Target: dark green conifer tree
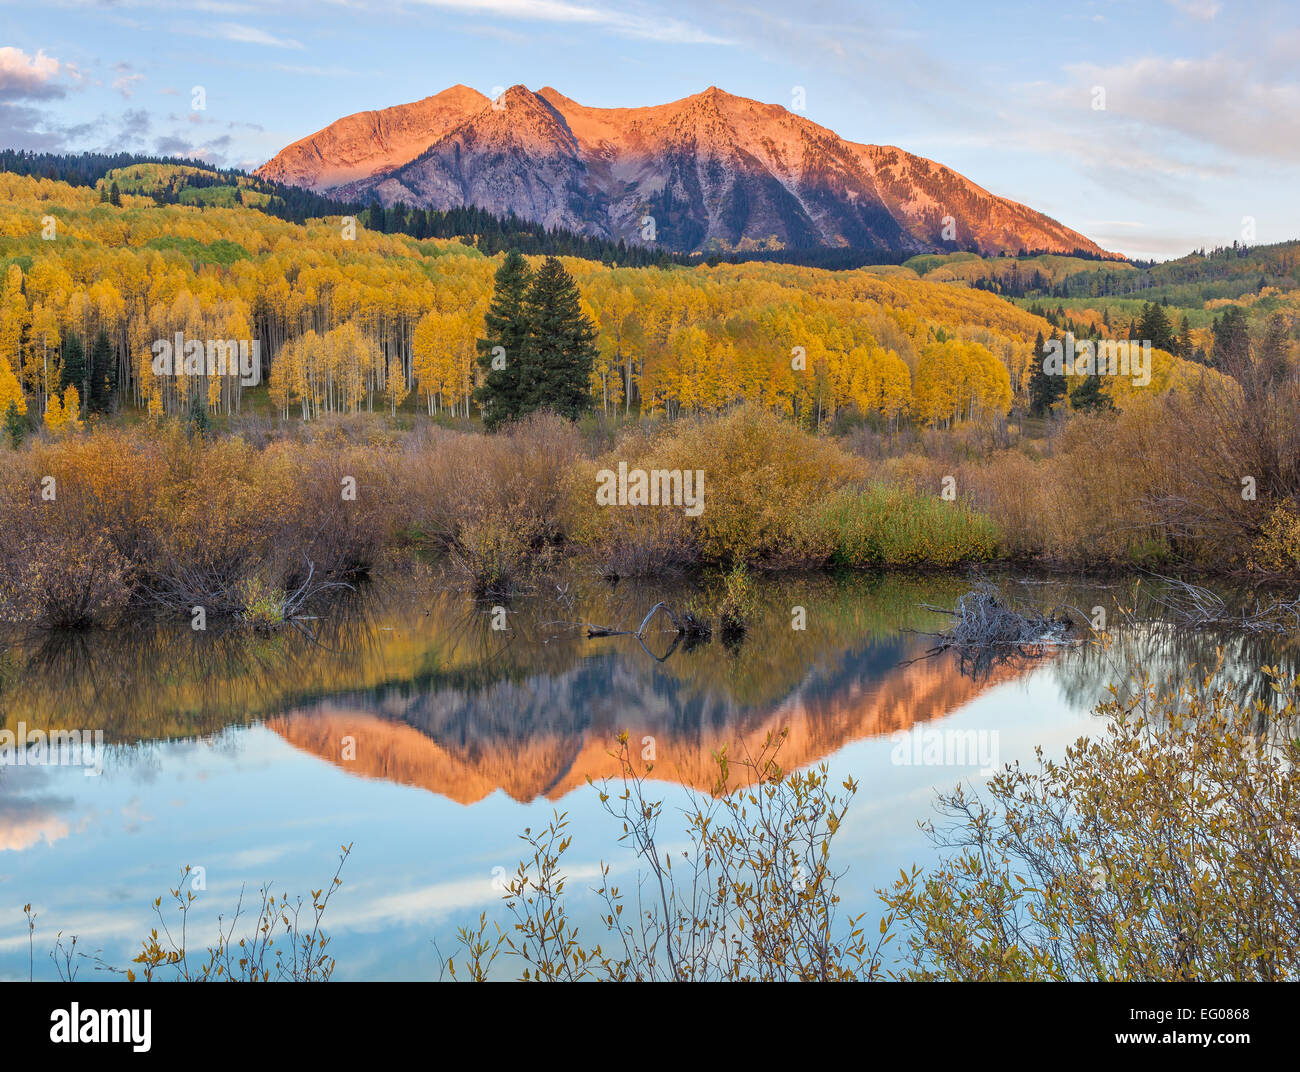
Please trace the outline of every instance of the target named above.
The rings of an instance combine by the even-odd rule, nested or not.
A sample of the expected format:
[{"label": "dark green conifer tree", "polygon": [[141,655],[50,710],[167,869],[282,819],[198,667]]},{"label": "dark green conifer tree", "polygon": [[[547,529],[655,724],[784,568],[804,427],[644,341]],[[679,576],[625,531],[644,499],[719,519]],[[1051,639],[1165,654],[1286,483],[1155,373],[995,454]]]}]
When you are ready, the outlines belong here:
[{"label": "dark green conifer tree", "polygon": [[[1056,372],[1048,373],[1044,368],[1046,345],[1040,330],[1036,339],[1035,354],[1028,385],[1031,415],[1041,417],[1049,414],[1054,403],[1065,396],[1067,388],[1065,376]],[[1055,329],[1052,334],[1052,340],[1062,343]]]},{"label": "dark green conifer tree", "polygon": [[485,336],[477,341],[478,363],[484,374],[483,384],[475,391],[474,399],[482,412],[485,426],[490,432],[524,414],[528,400],[524,380],[529,360],[530,329],[525,306],[532,274],[526,261],[518,251],[511,250],[496,273],[493,297],[485,317]]},{"label": "dark green conifer tree", "polygon": [[1260,344],[1258,361],[1261,375],[1268,384],[1275,385],[1286,379],[1290,373],[1289,353],[1290,349],[1290,335],[1284,316],[1280,313],[1273,313],[1266,323]]},{"label": "dark green conifer tree", "polygon": [[1251,358],[1249,335],[1245,313],[1240,306],[1231,306],[1212,324],[1213,340],[1210,364],[1220,370],[1240,379],[1249,371]]},{"label": "dark green conifer tree", "polygon": [[524,390],[528,409],[547,408],[574,420],[586,409],[590,395],[590,376],[596,354],[594,325],[582,311],[580,293],[574,280],[557,258],[549,256],[532,278],[524,304],[530,335]]},{"label": "dark green conifer tree", "polygon": [[70,332],[64,339],[62,350],[62,372],[60,382],[60,391],[73,384],[81,397],[85,398],[86,388],[87,369],[84,349],[79,335]]},{"label": "dark green conifer tree", "polygon": [[1174,331],[1165,309],[1160,303],[1149,303],[1143,306],[1138,326],[1138,337],[1142,340],[1150,341],[1152,348],[1174,353],[1177,345]]},{"label": "dark green conifer tree", "polygon": [[100,328],[92,346],[89,368],[90,382],[89,387],[88,410],[95,412],[105,412],[110,408],[113,394],[116,389],[117,367],[110,340],[106,331]]},{"label": "dark green conifer tree", "polygon": [[22,416],[18,410],[16,402],[10,401],[6,411],[4,426],[6,437],[11,448],[16,450],[20,447],[25,436],[26,426]]},{"label": "dark green conifer tree", "polygon": [[1104,390],[1100,375],[1093,374],[1086,376],[1083,380],[1070,394],[1070,400],[1075,410],[1080,411],[1089,411],[1103,409],[1113,409],[1114,405],[1108,393]]}]

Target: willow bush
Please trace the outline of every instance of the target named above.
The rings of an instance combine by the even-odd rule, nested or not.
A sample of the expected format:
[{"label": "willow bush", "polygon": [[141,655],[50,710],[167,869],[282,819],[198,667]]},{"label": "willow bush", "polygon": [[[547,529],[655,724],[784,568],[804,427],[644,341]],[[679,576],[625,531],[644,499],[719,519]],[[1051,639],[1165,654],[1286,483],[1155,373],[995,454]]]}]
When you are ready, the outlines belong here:
[{"label": "willow bush", "polygon": [[[662,803],[646,794],[652,765],[637,765],[620,736],[621,786],[602,786],[599,796],[639,860],[636,888],[630,894],[612,882],[610,864],[602,864],[603,941],[593,944],[570,919],[563,859],[572,842],[562,813],[543,831],[523,834],[531,850],[503,894],[514,924],[491,934],[486,914],[459,934],[459,954],[444,965],[452,977],[485,979],[499,955],[520,961],[522,978],[546,980],[1292,980],[1300,978],[1300,785],[1297,778],[1300,679],[1284,682],[1266,666],[1269,697],[1243,702],[1218,682],[1217,669],[1167,688],[1142,680],[1124,697],[1115,688],[1096,710],[1105,721],[1094,736],[1075,741],[1061,760],[1006,767],[991,779],[983,796],[962,788],[939,794],[940,821],[922,824],[942,851],[938,865],[904,871],[892,889],[879,891],[884,909],[875,927],[865,913],[843,914],[831,850],[858,784],[832,785],[825,767],[787,774],[777,763],[781,734],[736,769],[725,750],[717,754],[718,780],[710,794],[692,794],[685,809],[688,849],[669,855],[661,848]],[[884,952],[900,938],[891,962]]]},{"label": "willow bush", "polygon": [[907,935],[910,978],[970,980],[1293,980],[1300,976],[1300,783],[1297,778],[1300,743],[1295,738],[1300,679],[1282,683],[1272,668],[1264,668],[1270,696],[1243,704],[1216,683],[1215,672],[1164,689],[1144,680],[1125,699],[1116,691],[1097,708],[1106,728],[1070,746],[1061,760],[1011,766],[990,779],[987,802],[959,788],[938,798],[946,823],[926,826],[947,857],[939,867],[905,874],[884,899]]}]

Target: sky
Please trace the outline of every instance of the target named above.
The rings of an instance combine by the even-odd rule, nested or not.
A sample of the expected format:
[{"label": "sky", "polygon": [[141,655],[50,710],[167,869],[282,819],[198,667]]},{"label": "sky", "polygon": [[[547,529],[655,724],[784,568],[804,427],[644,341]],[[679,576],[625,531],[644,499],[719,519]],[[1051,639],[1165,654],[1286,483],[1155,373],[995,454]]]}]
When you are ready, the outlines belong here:
[{"label": "sky", "polygon": [[1300,239],[1300,7],[1291,0],[1099,0],[1010,3],[926,2],[881,4],[846,0],[332,0],[45,0],[22,3],[0,0],[0,147],[58,151],[124,151],[200,157],[216,164],[253,169],[285,146],[352,112],[410,102],[462,82],[492,96],[509,85],[552,86],[586,106],[633,107],[674,101],[714,85],[732,94],[790,107],[852,142],[897,145],[953,168],[992,192],[1026,204],[1130,257],[1168,259],[1205,246]]}]

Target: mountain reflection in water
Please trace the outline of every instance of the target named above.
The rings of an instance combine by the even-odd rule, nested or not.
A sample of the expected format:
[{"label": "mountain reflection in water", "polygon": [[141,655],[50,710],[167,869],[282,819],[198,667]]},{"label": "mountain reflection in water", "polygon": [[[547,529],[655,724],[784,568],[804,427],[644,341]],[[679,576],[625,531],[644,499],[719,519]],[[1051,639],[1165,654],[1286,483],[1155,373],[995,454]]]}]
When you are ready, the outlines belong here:
[{"label": "mountain reflection in water", "polygon": [[[669,633],[647,637],[650,655],[631,637],[586,638],[582,622],[632,630],[658,600],[707,608],[718,598],[717,580],[612,585],[579,576],[548,583],[507,603],[506,630],[493,630],[493,606],[476,604],[426,566],[392,568],[319,614],[310,637],[292,629],[269,637],[170,623],[73,634],[0,634],[0,725],[102,731],[109,750],[101,778],[68,767],[0,766],[0,977],[27,978],[29,936],[19,907],[30,900],[42,919],[35,939],[38,976],[52,977],[43,953],[59,930],[121,966],[153,924],[152,905],[188,864],[205,867],[202,923],[232,909],[242,890],[269,881],[290,894],[319,887],[342,842],[356,844],[327,923],[343,978],[431,978],[437,973],[433,941],[450,950],[457,925],[503,911],[492,876],[515,869],[519,832],[565,810],[575,838],[571,866],[575,915],[599,926],[590,880],[604,859],[625,870],[636,866],[585,783],[618,773],[609,753],[619,732],[628,731],[634,756],[653,737],[656,780],[669,807],[683,806],[684,787],[711,787],[715,750],[756,751],[770,731],[789,730],[779,761],[788,769],[825,761],[835,782],[852,776],[861,786],[836,842],[846,905],[871,911],[877,889],[932,851],[917,830],[939,787],[981,777],[981,764],[898,762],[891,734],[919,726],[985,734],[996,742],[998,763],[1031,760],[1038,744],[1050,755],[1100,724],[1093,705],[1134,666],[1157,678],[1222,659],[1243,695],[1262,694],[1261,664],[1295,672],[1294,651],[1255,639],[1191,633],[1157,621],[1116,631],[1110,651],[1085,642],[1034,661],[1007,662],[972,678],[952,655],[920,659],[947,620],[921,605],[949,607],[973,582],[962,576],[786,576],[761,579],[755,622],[741,643],[673,644]],[[1040,606],[1127,607],[1147,586],[1001,579],[1004,591]],[[795,607],[803,607],[806,630],[793,629]]]},{"label": "mountain reflection in water", "polygon": [[[713,783],[713,752],[725,745],[754,751],[770,733],[789,730],[781,761],[789,769],[815,763],[851,742],[942,718],[997,684],[1051,664],[1065,694],[1090,707],[1125,668],[1141,665],[1154,675],[1213,662],[1220,638],[1156,627],[1123,632],[1107,654],[1086,643],[1033,660],[1009,661],[975,677],[950,653],[922,659],[946,619],[922,606],[949,606],[970,584],[959,577],[784,576],[763,583],[756,621],[739,644],[671,645],[671,633],[649,638],[670,656],[657,662],[630,637],[586,638],[583,621],[634,629],[645,609],[660,599],[710,604],[710,583],[671,586],[575,580],[524,595],[507,606],[506,630],[493,629],[493,606],[476,604],[426,570],[414,570],[371,585],[333,608],[311,637],[292,631],[266,638],[236,631],[202,633],[173,625],[117,632],[60,634],[11,641],[0,662],[0,694],[7,726],[102,729],[110,743],[187,738],[259,720],[287,742],[352,774],[420,787],[466,805],[502,789],[515,800],[557,799],[586,782],[618,773],[610,751],[617,733],[627,730],[636,746],[653,737],[657,776],[699,788]],[[1077,606],[1131,601],[1130,586],[1015,585],[1018,597]],[[1277,659],[1279,652],[1259,639],[1238,639],[1228,643],[1228,664],[1244,672]],[[791,628],[795,606],[804,607],[806,629]]]}]

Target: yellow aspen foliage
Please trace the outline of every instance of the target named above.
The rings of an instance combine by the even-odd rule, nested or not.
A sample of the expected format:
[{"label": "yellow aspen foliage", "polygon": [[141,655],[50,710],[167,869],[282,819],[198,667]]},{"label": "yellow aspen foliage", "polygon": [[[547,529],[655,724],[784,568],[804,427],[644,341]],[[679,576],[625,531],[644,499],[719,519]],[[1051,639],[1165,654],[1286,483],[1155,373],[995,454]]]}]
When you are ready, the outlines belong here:
[{"label": "yellow aspen foliage", "polygon": [[395,416],[397,408],[409,394],[400,359],[396,354],[389,358],[386,376],[385,396],[389,404],[391,414]]},{"label": "yellow aspen foliage", "polygon": [[51,394],[48,398],[43,420],[46,428],[56,434],[62,431],[65,423],[64,407],[59,395]]},{"label": "yellow aspen foliage", "polygon": [[458,399],[467,396],[472,387],[476,350],[475,345],[481,320],[463,312],[441,313],[434,311],[425,314],[416,325],[412,346],[412,367],[414,378],[431,414],[444,408],[454,408]]},{"label": "yellow aspen foliage", "polygon": [[[121,207],[106,213],[94,189],[0,172],[0,354],[25,401],[41,412],[60,377],[59,350],[74,335],[88,356],[101,329],[112,347],[123,402],[156,413],[180,413],[193,394],[225,413],[238,412],[243,387],[237,378],[212,379],[204,369],[156,376],[149,361],[159,340],[244,340],[257,333],[262,355],[271,358],[268,388],[275,408],[304,418],[388,405],[389,366],[399,366],[406,391],[417,391],[429,412],[471,413],[478,340],[499,260],[458,241],[361,232],[341,249],[334,220],[297,225],[246,207],[204,210],[127,195]],[[1008,408],[1010,389],[1024,395],[1034,339],[1052,329],[1046,320],[996,295],[960,282],[988,275],[980,258],[921,274],[898,266],[831,272],[772,262],[633,269],[564,257],[599,336],[589,387],[591,407],[606,412],[709,413],[743,400],[814,426],[848,407],[893,421],[907,414],[924,423],[949,423]],[[1152,389],[1181,389],[1213,373],[1171,355],[1155,354]],[[30,244],[31,221],[53,206],[60,206],[60,233],[76,240]],[[1117,380],[1111,394],[1123,409],[1127,387]],[[14,391],[0,371],[0,399]]]},{"label": "yellow aspen foliage", "polygon": [[[18,371],[23,369],[22,343],[29,319],[28,303],[23,291],[23,270],[16,264],[10,264],[7,270],[2,294],[0,298],[0,359],[6,360],[12,370]],[[25,375],[23,380],[28,383],[29,389],[35,387],[35,381]]]},{"label": "yellow aspen foliage", "polygon": [[62,431],[75,431],[82,429],[82,422],[80,418],[81,401],[79,393],[75,385],[69,384],[65,389],[62,399]]},{"label": "yellow aspen foliage", "polygon": [[1005,412],[1011,404],[1010,376],[1007,368],[985,347],[977,343],[949,338],[932,342],[923,348],[918,362],[913,389],[913,409],[918,419],[931,424],[948,424],[989,414]]},{"label": "yellow aspen foliage", "polygon": [[0,415],[7,413],[11,404],[15,405],[19,414],[25,414],[27,410],[26,400],[14,372],[6,358],[0,356]]}]

